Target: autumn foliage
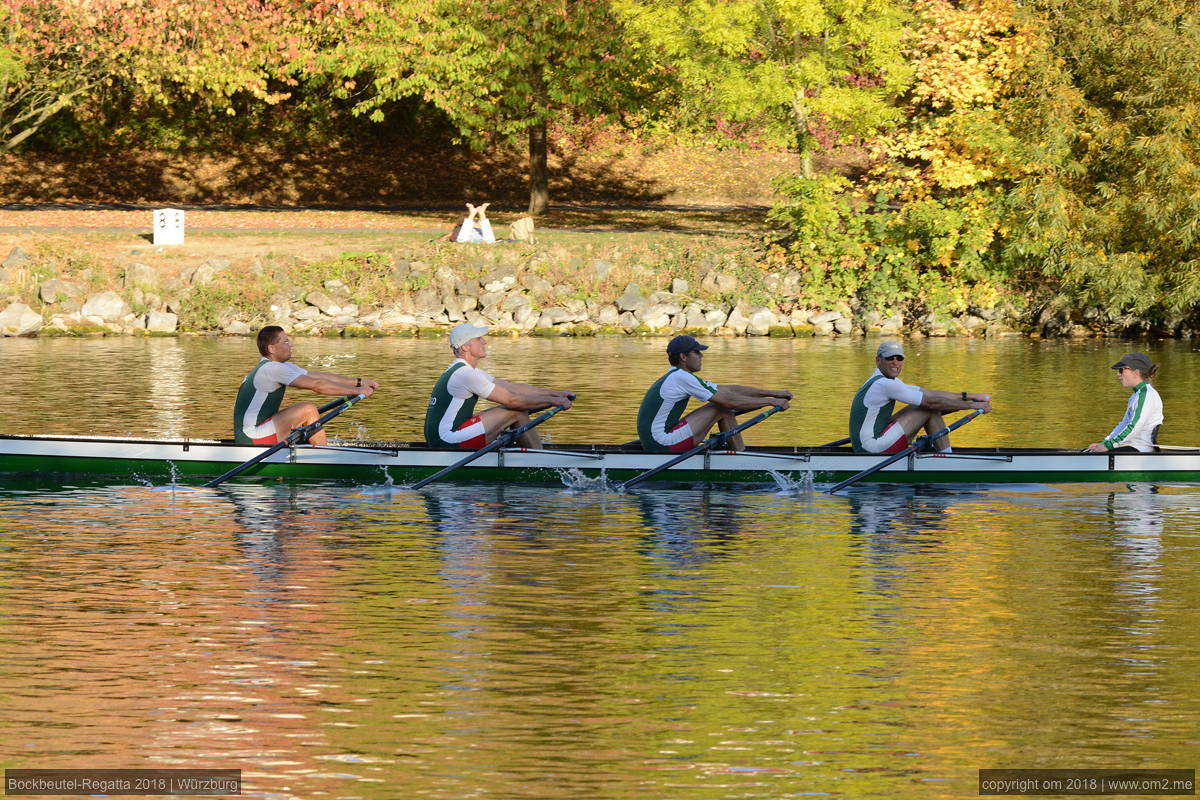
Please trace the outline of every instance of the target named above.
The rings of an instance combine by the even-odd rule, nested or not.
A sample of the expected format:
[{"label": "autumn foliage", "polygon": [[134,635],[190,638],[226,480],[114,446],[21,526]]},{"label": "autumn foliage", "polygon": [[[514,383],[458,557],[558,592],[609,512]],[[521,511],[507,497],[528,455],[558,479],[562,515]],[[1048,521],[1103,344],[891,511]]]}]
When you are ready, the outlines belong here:
[{"label": "autumn foliage", "polygon": [[154,109],[156,126],[193,130],[226,118],[312,129],[308,139],[341,135],[332,120],[437,117],[440,136],[481,149],[524,148],[528,154],[531,211],[541,211],[551,200],[550,132],[562,126],[604,124],[676,145],[692,136],[733,146],[769,143],[792,150],[800,169],[777,177],[783,199],[770,214],[780,231],[762,264],[801,273],[800,301],[919,316],[932,311],[1022,310],[1047,333],[1077,330],[1183,330],[1196,321],[1200,287],[1200,0],[697,0],[501,0],[475,5],[435,0],[0,0],[0,153],[28,146],[49,129],[130,130],[140,110]]}]

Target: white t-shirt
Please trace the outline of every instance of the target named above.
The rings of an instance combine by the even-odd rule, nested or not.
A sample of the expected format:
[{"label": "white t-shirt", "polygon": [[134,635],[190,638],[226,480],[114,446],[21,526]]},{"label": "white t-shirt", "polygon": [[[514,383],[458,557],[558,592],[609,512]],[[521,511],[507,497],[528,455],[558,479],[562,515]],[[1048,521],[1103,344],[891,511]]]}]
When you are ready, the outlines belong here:
[{"label": "white t-shirt", "polygon": [[880,380],[875,381],[868,389],[863,399],[868,409],[879,408],[885,405],[889,402],[896,401],[911,405],[921,405],[923,401],[923,394],[920,387],[906,384],[898,378],[891,378],[883,377],[881,372],[877,368],[873,375],[881,375]]},{"label": "white t-shirt", "polygon": [[489,396],[495,387],[495,379],[488,373],[481,369],[472,366],[463,359],[455,359],[462,362],[464,366],[455,371],[451,376],[447,384],[447,389],[453,397],[464,400],[473,395],[485,399]]}]

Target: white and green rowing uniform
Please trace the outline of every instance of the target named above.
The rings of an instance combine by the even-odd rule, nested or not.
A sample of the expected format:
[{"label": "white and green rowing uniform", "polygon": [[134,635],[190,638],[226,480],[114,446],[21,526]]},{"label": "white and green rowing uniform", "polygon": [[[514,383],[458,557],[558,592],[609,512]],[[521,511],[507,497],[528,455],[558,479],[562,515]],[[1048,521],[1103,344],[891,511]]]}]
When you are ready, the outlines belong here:
[{"label": "white and green rowing uniform", "polygon": [[234,416],[234,438],[238,444],[273,444],[277,442],[275,427],[271,419],[279,410],[287,387],[297,378],[307,374],[306,370],[290,362],[279,362],[263,357],[256,367],[244,378],[235,401]]},{"label": "white and green rowing uniform", "polygon": [[1155,450],[1155,431],[1163,422],[1163,407],[1160,395],[1149,382],[1143,381],[1132,388],[1125,414],[1110,434],[1101,442],[1105,448],[1111,450],[1123,447],[1132,447],[1141,452],[1151,452]]},{"label": "white and green rowing uniform", "polygon": [[424,425],[424,434],[428,448],[478,449],[486,444],[485,431],[482,421],[473,413],[478,398],[487,398],[495,388],[495,380],[491,375],[460,358],[455,360],[443,373],[435,385],[428,404]]},{"label": "white and green rowing uniform", "polygon": [[894,413],[894,406],[897,401],[910,405],[920,405],[924,399],[920,387],[908,385],[896,378],[887,378],[877,368],[859,389],[852,400],[849,431],[853,449],[857,452],[881,453],[898,452],[908,446],[907,437],[900,424],[891,424]]},{"label": "white and green rowing uniform", "polygon": [[637,428],[642,447],[648,453],[683,452],[695,446],[690,426],[682,418],[690,397],[707,403],[718,390],[718,385],[707,382],[694,373],[674,367],[652,384],[646,393],[638,413]]}]

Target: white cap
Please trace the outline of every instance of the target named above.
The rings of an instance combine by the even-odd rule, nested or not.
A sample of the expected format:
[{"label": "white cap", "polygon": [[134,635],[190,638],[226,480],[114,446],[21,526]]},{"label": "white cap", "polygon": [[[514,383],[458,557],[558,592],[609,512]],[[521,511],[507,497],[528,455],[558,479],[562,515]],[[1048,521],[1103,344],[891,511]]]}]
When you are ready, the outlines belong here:
[{"label": "white cap", "polygon": [[468,323],[461,323],[453,328],[449,335],[449,342],[451,347],[456,350],[464,345],[473,339],[484,336],[488,332],[489,328],[476,326]]},{"label": "white cap", "polygon": [[904,352],[901,344],[894,341],[885,341],[879,345],[876,353],[877,357],[886,359],[893,356],[903,356]]}]

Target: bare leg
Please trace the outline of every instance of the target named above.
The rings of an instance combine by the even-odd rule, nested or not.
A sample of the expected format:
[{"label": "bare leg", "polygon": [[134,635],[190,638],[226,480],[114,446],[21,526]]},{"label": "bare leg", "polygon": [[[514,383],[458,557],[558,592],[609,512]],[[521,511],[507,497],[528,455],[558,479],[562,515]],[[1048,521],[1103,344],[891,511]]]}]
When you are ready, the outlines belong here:
[{"label": "bare leg", "polygon": [[[317,407],[312,403],[305,402],[294,405],[276,413],[273,417],[276,429],[276,436],[279,441],[284,440],[293,430],[315,422],[320,417]],[[326,432],[322,429],[310,436],[308,442],[315,445],[325,445],[327,441]]]},{"label": "bare leg", "polygon": [[[727,412],[718,418],[717,423],[719,431],[724,432],[736,427],[736,419],[732,413]],[[740,432],[728,438],[728,449],[736,451],[741,451],[745,449],[745,444]]]},{"label": "bare leg", "polygon": [[[479,414],[485,428],[486,443],[492,443],[503,431],[523,425],[529,422],[530,418],[527,413],[502,407],[493,407]],[[535,427],[522,434],[517,441],[520,446],[530,449],[541,449],[543,445],[541,437]]]},{"label": "bare leg", "polygon": [[[711,403],[707,403],[684,417],[692,431],[693,439],[698,442],[704,439],[713,425],[718,425],[719,430],[726,431],[736,426],[736,421],[733,413],[721,407]],[[740,450],[744,449],[744,445],[741,435],[738,434],[728,440],[729,449]]]},{"label": "bare leg", "polygon": [[[919,406],[907,406],[892,418],[903,427],[907,437],[911,442],[914,435],[923,428],[927,433],[932,434],[942,430],[946,427],[944,420],[941,414]],[[942,450],[950,446],[949,436],[944,436],[931,443],[936,452]]]},{"label": "bare leg", "polygon": [[[941,414],[936,412],[932,412],[924,426],[926,433],[932,435],[946,429],[946,424]],[[932,441],[932,450],[938,452],[946,449],[950,447],[949,436],[946,435]]]}]

